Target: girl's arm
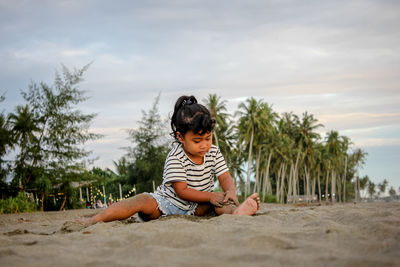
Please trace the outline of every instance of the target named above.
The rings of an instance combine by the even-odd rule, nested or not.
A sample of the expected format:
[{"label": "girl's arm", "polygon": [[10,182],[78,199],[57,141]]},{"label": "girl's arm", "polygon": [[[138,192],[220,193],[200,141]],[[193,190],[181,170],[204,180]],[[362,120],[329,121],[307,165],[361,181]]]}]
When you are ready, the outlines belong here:
[{"label": "girl's arm", "polygon": [[217,177],[221,186],[225,193],[224,203],[225,201],[226,203],[229,199],[233,200],[236,205],[239,205],[239,202],[236,195],[236,190],[234,182],[229,172],[230,171],[228,171]]},{"label": "girl's arm", "polygon": [[186,182],[173,182],[172,185],[177,195],[182,199],[187,201],[198,202],[209,202],[213,205],[218,207],[222,207],[222,204],[224,200],[224,195],[211,192],[201,191],[196,190],[191,188],[188,188]]}]

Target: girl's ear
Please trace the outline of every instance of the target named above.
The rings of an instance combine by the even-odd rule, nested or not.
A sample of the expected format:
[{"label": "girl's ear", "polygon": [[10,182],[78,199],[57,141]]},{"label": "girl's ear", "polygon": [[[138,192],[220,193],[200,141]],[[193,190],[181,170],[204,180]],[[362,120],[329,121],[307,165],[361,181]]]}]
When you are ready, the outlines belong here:
[{"label": "girl's ear", "polygon": [[180,132],[176,132],[177,136],[177,137],[180,143],[181,142],[182,144],[183,140],[183,137],[181,133]]}]

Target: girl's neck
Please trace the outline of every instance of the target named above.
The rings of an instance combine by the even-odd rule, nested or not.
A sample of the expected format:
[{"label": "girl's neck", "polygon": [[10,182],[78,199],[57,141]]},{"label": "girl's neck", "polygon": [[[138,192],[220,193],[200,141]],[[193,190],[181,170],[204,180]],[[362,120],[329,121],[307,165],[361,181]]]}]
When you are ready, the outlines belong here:
[{"label": "girl's neck", "polygon": [[185,149],[183,145],[182,146],[181,144],[182,148],[189,159],[194,163],[198,165],[200,165],[204,163],[204,156],[200,157],[201,156],[195,156],[191,154],[186,150]]}]

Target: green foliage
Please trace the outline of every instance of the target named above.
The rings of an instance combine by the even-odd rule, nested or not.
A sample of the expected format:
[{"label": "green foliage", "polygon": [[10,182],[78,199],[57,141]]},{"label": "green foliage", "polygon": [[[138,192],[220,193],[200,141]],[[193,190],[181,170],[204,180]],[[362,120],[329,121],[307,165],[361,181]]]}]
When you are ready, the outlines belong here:
[{"label": "green foliage", "polygon": [[8,213],[12,213],[29,212],[37,211],[36,204],[26,197],[25,193],[21,192],[20,191],[16,197],[10,197],[6,199],[0,199],[0,214]]},{"label": "green foliage", "polygon": [[153,180],[156,187],[162,183],[162,177],[164,164],[168,151],[168,147],[165,140],[166,132],[166,128],[159,114],[158,107],[159,95],[155,101],[152,107],[149,111],[142,111],[143,116],[139,122],[139,128],[128,130],[129,138],[135,146],[126,148],[128,152],[127,156],[132,162],[128,168],[128,183],[136,186],[138,193],[143,192],[153,192]]},{"label": "green foliage", "polygon": [[[9,128],[9,124],[6,117],[2,111],[0,114],[0,187],[5,187],[5,180],[7,173],[8,175],[9,168],[8,163],[4,158],[8,151],[13,145],[14,143],[12,134]],[[4,101],[5,97],[4,96],[0,96],[0,102]]]},{"label": "green foliage", "polygon": [[84,114],[76,107],[87,99],[82,91],[78,86],[82,79],[84,73],[87,69],[88,65],[82,68],[71,72],[63,65],[61,74],[57,72],[53,86],[48,85],[42,82],[38,84],[32,82],[27,91],[21,92],[26,104],[15,107],[15,112],[8,115],[9,128],[16,153],[14,164],[12,171],[14,175],[12,182],[13,186],[21,185],[21,190],[36,189],[41,198],[46,198],[50,192],[55,187],[67,196],[62,205],[69,204],[71,195],[71,183],[81,181],[85,178],[83,174],[89,153],[82,147],[87,141],[97,139],[102,136],[89,132],[89,126],[96,114]]}]

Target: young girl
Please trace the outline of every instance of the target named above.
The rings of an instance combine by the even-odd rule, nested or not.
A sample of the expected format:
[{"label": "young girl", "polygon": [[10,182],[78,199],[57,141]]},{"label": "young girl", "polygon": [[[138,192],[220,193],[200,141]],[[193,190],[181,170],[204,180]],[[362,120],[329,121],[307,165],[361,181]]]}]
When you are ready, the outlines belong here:
[{"label": "young girl", "polygon": [[[152,220],[164,216],[177,214],[202,216],[214,209],[218,215],[226,213],[240,215],[254,215],[259,208],[260,202],[258,194],[254,194],[248,198],[240,205],[236,196],[236,191],[234,183],[224,159],[218,147],[212,145],[212,133],[215,123],[206,107],[198,103],[194,96],[182,96],[176,102],[171,122],[172,134],[177,142],[167,156],[164,168],[163,182],[154,193],[143,193],[133,197],[114,204],[100,213],[90,218],[89,224],[126,219],[137,213],[145,220]],[[215,174],[224,192],[213,192]]]}]

